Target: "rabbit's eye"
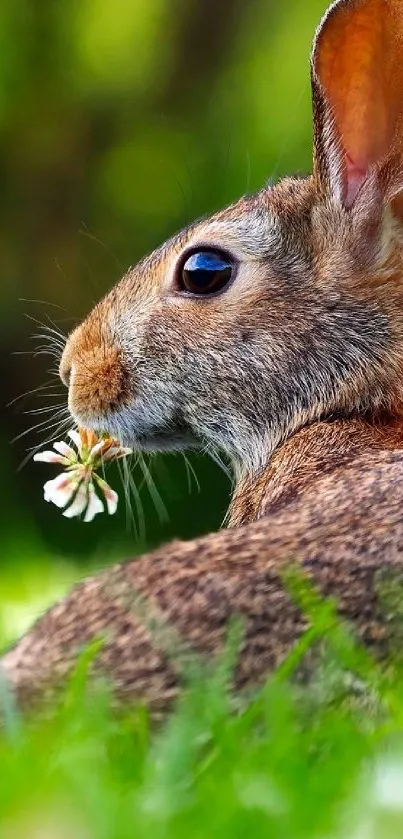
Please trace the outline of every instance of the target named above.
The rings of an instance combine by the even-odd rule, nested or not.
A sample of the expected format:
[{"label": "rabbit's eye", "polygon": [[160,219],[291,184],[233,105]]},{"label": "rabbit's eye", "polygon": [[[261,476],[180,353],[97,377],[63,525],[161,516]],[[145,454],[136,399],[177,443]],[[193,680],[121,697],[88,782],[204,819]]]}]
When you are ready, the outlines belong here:
[{"label": "rabbit's eye", "polygon": [[216,251],[205,251],[197,251],[187,258],[182,267],[179,279],[181,290],[196,295],[206,295],[213,294],[223,289],[227,284],[231,278],[233,267],[231,263],[225,255]]}]

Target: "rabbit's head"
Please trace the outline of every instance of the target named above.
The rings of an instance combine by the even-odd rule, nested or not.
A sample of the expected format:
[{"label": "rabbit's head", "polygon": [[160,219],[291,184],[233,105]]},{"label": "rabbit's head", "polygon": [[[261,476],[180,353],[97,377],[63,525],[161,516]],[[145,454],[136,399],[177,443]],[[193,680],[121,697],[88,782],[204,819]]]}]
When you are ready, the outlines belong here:
[{"label": "rabbit's head", "polygon": [[78,424],[115,434],[122,442],[144,449],[171,449],[191,445],[222,448],[240,469],[257,470],[276,445],[292,431],[313,420],[332,415],[396,409],[401,399],[403,344],[402,206],[398,194],[403,185],[403,0],[341,0],[333,4],[319,28],[311,57],[314,122],[314,174],[307,178],[283,180],[182,231],[127,274],[69,337],[60,366],[61,377],[69,387],[69,409]]}]

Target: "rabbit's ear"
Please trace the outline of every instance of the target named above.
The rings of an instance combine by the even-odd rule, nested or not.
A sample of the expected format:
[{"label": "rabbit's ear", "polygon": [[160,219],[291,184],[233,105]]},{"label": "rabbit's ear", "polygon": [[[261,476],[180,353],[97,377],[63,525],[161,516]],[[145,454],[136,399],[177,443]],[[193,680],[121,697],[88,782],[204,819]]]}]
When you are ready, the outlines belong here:
[{"label": "rabbit's ear", "polygon": [[403,187],[403,0],[339,0],[330,7],[318,30],[314,44],[311,63],[314,118],[314,172],[321,188],[330,193],[347,208],[352,207],[359,193],[364,197],[365,185],[375,187],[382,200],[391,200]]}]

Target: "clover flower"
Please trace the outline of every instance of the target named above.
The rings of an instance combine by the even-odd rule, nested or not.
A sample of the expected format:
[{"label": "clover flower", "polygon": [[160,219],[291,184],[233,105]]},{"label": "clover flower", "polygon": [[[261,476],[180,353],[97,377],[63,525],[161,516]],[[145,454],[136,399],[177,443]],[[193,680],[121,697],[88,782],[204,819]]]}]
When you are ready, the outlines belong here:
[{"label": "clover flower", "polygon": [[63,509],[63,515],[71,519],[84,513],[83,520],[89,522],[106,508],[109,514],[114,514],[117,508],[118,495],[96,471],[106,463],[120,459],[132,453],[131,449],[121,447],[117,440],[107,436],[99,438],[93,431],[81,428],[79,431],[71,430],[67,433],[76,448],[63,441],[55,442],[53,446],[54,451],[50,450],[35,454],[33,460],[42,462],[57,463],[66,468],[60,475],[44,484],[44,499]]}]

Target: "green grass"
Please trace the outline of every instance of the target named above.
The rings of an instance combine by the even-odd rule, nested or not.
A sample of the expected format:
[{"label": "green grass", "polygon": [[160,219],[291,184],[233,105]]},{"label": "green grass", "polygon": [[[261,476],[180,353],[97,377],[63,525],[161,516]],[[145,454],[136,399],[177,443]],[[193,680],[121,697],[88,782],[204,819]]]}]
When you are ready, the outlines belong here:
[{"label": "green grass", "polygon": [[[170,717],[159,726],[151,725],[146,709],[135,707],[117,712],[106,685],[89,686],[85,673],[98,647],[85,651],[59,705],[46,714],[22,720],[5,688],[1,694],[5,724],[0,739],[0,834],[3,839],[166,839],[205,839],[209,837],[252,837],[340,839],[396,839],[403,836],[403,669],[399,658],[380,667],[356,644],[345,627],[336,620],[332,603],[321,602],[309,589],[301,598],[312,625],[284,664],[252,698],[235,696],[230,683],[239,644],[239,627],[235,622],[224,655],[213,667],[194,660],[186,663],[185,690]],[[320,651],[313,676],[308,683],[297,677],[303,657],[314,647]]]}]

